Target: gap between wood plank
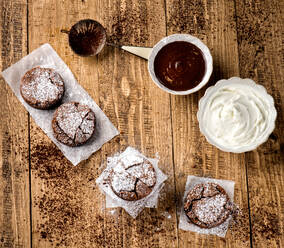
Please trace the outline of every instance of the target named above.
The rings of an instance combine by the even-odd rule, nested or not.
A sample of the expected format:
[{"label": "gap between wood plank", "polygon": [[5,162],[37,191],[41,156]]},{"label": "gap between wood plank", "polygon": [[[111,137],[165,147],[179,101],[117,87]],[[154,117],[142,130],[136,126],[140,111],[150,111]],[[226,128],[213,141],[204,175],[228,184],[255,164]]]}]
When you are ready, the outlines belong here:
[{"label": "gap between wood plank", "polygon": [[[247,194],[248,210],[249,218],[250,236],[250,247],[253,248],[253,244],[252,229],[252,224],[251,215],[250,206],[249,191],[248,174],[248,167],[247,163],[245,163],[246,177]],[[240,57],[239,40],[238,23],[237,13],[236,0],[234,0],[234,7],[235,11],[234,15],[235,17],[236,31],[237,41],[237,45],[238,51],[237,49],[238,55],[238,63],[239,75],[240,73]],[[246,160],[246,154],[245,156],[245,162]]]},{"label": "gap between wood plank", "polygon": [[[31,147],[30,122],[30,115],[28,112],[28,152],[29,170],[29,196],[30,200],[29,202],[30,224],[30,246],[31,248],[33,247],[32,242],[33,244],[32,229],[32,200],[31,181]],[[27,44],[27,54],[29,54],[29,0],[26,0],[26,22]]]},{"label": "gap between wood plank", "polygon": [[172,112],[172,104],[171,95],[169,95],[170,105],[170,114],[171,124],[172,148],[172,157],[173,169],[174,179],[175,197],[174,197],[176,212],[176,224],[177,240],[178,248],[180,247],[179,244],[179,240],[178,223],[178,210],[177,197],[176,180],[174,158],[174,143],[173,138],[174,140],[173,129]]},{"label": "gap between wood plank", "polygon": [[[172,145],[172,160],[174,180],[175,195],[174,199],[175,203],[176,220],[176,224],[177,242],[177,246],[178,248],[180,247],[179,242],[178,222],[178,214],[177,197],[176,180],[175,167],[174,147],[174,143],[173,126],[172,109],[172,97],[169,93],[170,112],[171,127]],[[164,0],[164,4],[165,20],[166,36],[168,36],[167,23],[167,7],[166,0]]]},{"label": "gap between wood plank", "polygon": [[28,112],[28,152],[29,170],[29,196],[30,200],[29,202],[30,224],[30,247],[32,248],[32,200],[31,183],[31,146],[30,129],[30,115]]},{"label": "gap between wood plank", "polygon": [[[247,192],[248,206],[249,219],[250,231],[250,238],[251,248],[253,248],[252,231],[251,215],[250,208],[249,192],[248,174],[247,163],[245,163],[246,175]],[[246,160],[246,156],[245,154],[245,158]]]}]

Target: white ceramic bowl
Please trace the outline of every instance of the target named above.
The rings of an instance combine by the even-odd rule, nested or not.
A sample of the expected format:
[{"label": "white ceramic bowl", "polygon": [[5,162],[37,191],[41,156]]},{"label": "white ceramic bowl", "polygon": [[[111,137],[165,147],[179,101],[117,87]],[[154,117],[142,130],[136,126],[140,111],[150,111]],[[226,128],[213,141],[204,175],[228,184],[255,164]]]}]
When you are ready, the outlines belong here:
[{"label": "white ceramic bowl", "polygon": [[[208,48],[202,41],[195,37],[187,34],[174,34],[169,36],[168,36],[159,41],[153,48],[148,60],[148,68],[150,75],[152,79],[158,87],[167,92],[176,95],[187,95],[197,91],[203,87],[209,80],[212,73],[213,67],[213,63],[211,54]],[[205,74],[201,82],[195,87],[189,90],[183,91],[176,91],[169,89],[159,82],[159,81],[155,74],[154,69],[154,61],[157,54],[161,49],[161,48],[170,43],[174,42],[177,41],[184,41],[193,44],[199,48],[202,52],[203,53],[206,66],[206,69]]]},{"label": "white ceramic bowl", "polygon": [[[256,149],[260,145],[265,142],[266,142],[269,136],[273,131],[275,127],[275,122],[277,114],[272,96],[269,95],[264,87],[255,83],[252,79],[242,79],[238,77],[233,77],[225,81],[224,79],[217,82],[215,86],[209,87],[206,91],[204,96],[200,99],[199,104],[199,108],[197,114],[197,118],[199,122],[199,127],[201,132],[206,138],[209,143],[226,152],[240,153],[250,151]],[[253,91],[261,96],[261,99],[265,100],[269,109],[268,110],[267,125],[265,129],[261,134],[260,138],[256,139],[254,143],[244,145],[240,147],[236,148],[225,146],[216,141],[216,136],[214,137],[210,133],[206,127],[205,122],[207,121],[207,126],[209,123],[209,121],[205,119],[204,115],[206,108],[213,98],[213,94],[214,94],[224,87],[230,85],[234,85],[236,88],[238,84],[242,87],[250,87]]]}]

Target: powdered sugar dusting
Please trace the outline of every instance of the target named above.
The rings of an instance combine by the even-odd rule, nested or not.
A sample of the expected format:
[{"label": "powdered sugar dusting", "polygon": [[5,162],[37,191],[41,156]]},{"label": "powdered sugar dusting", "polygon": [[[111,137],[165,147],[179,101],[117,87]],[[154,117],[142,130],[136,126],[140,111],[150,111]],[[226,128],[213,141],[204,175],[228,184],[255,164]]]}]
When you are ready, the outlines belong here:
[{"label": "powdered sugar dusting", "polygon": [[[55,145],[61,150],[64,155],[72,164],[76,166],[82,161],[90,157],[90,155],[99,150],[103,145],[114,137],[119,134],[119,132],[88,93],[80,85],[66,64],[58,55],[54,49],[50,45],[46,43],[33,51],[29,54],[2,72],[2,75],[20,102],[30,114],[36,123],[46,134]],[[58,141],[54,135],[52,122],[54,115],[54,109],[47,110],[43,111],[29,105],[24,99],[21,93],[21,80],[25,73],[36,67],[47,68],[51,68],[57,72],[63,79],[66,90],[62,99],[63,102],[79,102],[86,105],[92,110],[95,115],[96,123],[95,133],[84,146],[72,147],[66,145]]]},{"label": "powdered sugar dusting", "polygon": [[225,221],[228,217],[232,209],[230,203],[228,196],[226,192],[220,185],[213,183],[197,184],[188,194],[184,206],[185,212],[189,219],[189,221],[203,228],[211,228],[219,225]]},{"label": "powdered sugar dusting", "polygon": [[112,181],[112,185],[113,189],[117,192],[126,191],[134,191],[136,186],[137,180],[141,180],[144,183],[149,187],[153,187],[156,182],[156,175],[155,171],[150,163],[142,157],[135,154],[128,154],[122,157],[117,163],[117,164],[113,169]]},{"label": "powdered sugar dusting", "polygon": [[218,185],[214,183],[207,183],[209,182],[202,184],[203,194],[202,192],[203,196],[207,197],[210,196],[211,196],[215,194],[217,194],[220,192],[217,189]]},{"label": "powdered sugar dusting", "polygon": [[41,68],[37,67],[39,68],[34,68],[31,72],[24,76],[28,77],[24,84],[22,84],[22,94],[26,97],[31,98],[35,101],[44,102],[50,101],[54,101],[61,97],[63,93],[64,88],[64,84],[60,76],[56,73],[52,71],[50,70],[52,69]]},{"label": "powdered sugar dusting", "polygon": [[75,102],[67,103],[60,106],[57,110],[55,116],[56,122],[62,132],[70,138],[66,142],[74,144],[79,143],[79,144],[83,143],[90,138],[94,131],[95,127],[95,117],[94,113],[90,110],[88,106],[80,104]]},{"label": "powdered sugar dusting", "polygon": [[[214,198],[208,202],[201,202],[195,213],[199,218],[205,222],[211,220],[217,220],[210,214],[207,213],[213,207],[218,207],[223,206],[223,202],[225,198],[221,197],[213,198],[218,195],[222,196],[218,190],[216,192],[212,191],[212,185],[220,185],[224,189],[227,194],[229,198],[230,203],[233,204],[234,194],[234,183],[233,181],[199,177],[189,175],[187,179],[182,205],[179,213],[180,215],[179,228],[186,231],[190,231],[205,234],[209,234],[216,235],[221,237],[225,237],[229,225],[232,218],[231,214],[222,224],[215,227],[209,228],[202,228],[190,222],[186,213],[184,209],[184,203],[188,196],[189,191],[192,191],[193,187],[198,190],[189,198],[191,199],[196,198],[203,190],[203,195],[212,196],[209,198],[203,198],[206,199]],[[203,187],[197,187],[200,183]],[[216,211],[217,216],[220,212]],[[198,211],[199,206],[200,208]]]},{"label": "powdered sugar dusting", "polygon": [[143,163],[143,158],[140,156],[135,155],[137,154],[127,154],[127,155],[122,157],[121,160],[125,167],[125,169],[129,168],[129,167],[134,165],[137,164]]},{"label": "powdered sugar dusting", "polygon": [[80,128],[84,135],[85,134],[91,134],[95,124],[94,121],[95,118],[94,113],[90,112],[89,112],[85,118],[81,116],[83,118],[84,118],[80,126]]},{"label": "powdered sugar dusting", "polygon": [[87,105],[81,105],[81,104],[77,106],[78,112],[80,113],[82,120],[89,112],[89,108],[85,106]]},{"label": "powdered sugar dusting", "polygon": [[142,160],[142,164],[136,165],[138,166],[133,166],[127,169],[128,173],[129,173],[135,177],[138,178],[144,183],[150,187],[151,187],[155,184],[156,180],[156,177],[155,172],[151,165],[145,161]]},{"label": "powdered sugar dusting", "polygon": [[225,195],[218,194],[210,198],[204,198],[200,200],[193,203],[193,210],[195,214],[199,220],[205,223],[212,223],[217,221],[223,213],[224,207],[227,202],[227,199]]},{"label": "powdered sugar dusting", "polygon": [[113,168],[112,185],[113,189],[117,192],[124,191],[134,191],[135,189],[135,187],[136,177],[133,176],[126,171],[124,167],[124,165],[121,161]]},{"label": "powdered sugar dusting", "polygon": [[74,139],[77,129],[78,129],[82,122],[82,118],[80,114],[74,104],[70,103],[67,103],[58,108],[57,113],[58,114],[56,118],[57,121],[60,128],[72,139]]},{"label": "powdered sugar dusting", "polygon": [[[144,207],[157,207],[157,202],[159,195],[159,193],[163,186],[164,182],[167,178],[158,167],[158,159],[147,158],[142,154],[133,148],[129,147],[122,153],[118,153],[111,157],[107,157],[107,167],[102,173],[96,181],[101,190],[105,192],[106,196],[106,200],[107,208],[117,207],[121,207],[125,209],[133,218],[136,218],[138,214],[142,211]],[[137,162],[142,160],[142,162],[147,161],[152,164],[156,177],[156,182],[152,188],[151,193],[145,197],[138,200],[132,201],[125,200],[120,197],[114,193],[113,188],[109,179],[113,173],[113,169],[123,160],[126,156],[132,157],[133,161]],[[131,168],[137,167],[132,165],[127,166],[123,165],[124,170],[127,171]],[[121,166],[120,168],[115,168],[119,171],[122,170]]]}]

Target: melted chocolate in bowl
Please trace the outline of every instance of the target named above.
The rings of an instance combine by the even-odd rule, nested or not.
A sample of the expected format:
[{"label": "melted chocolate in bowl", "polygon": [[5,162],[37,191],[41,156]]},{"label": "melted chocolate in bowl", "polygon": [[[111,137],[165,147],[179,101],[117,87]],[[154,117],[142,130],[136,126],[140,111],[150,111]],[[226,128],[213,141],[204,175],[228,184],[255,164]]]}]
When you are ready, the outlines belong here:
[{"label": "melted chocolate in bowl", "polygon": [[154,61],[154,68],[155,74],[159,82],[169,89],[176,91],[184,91],[189,90],[196,87],[202,80],[205,74],[206,68],[205,60],[202,51],[196,46],[188,42],[182,41],[175,41],[164,46],[157,54]]},{"label": "melted chocolate in bowl", "polygon": [[106,42],[106,32],[104,28],[101,24],[96,21],[90,19],[86,19],[78,22],[73,26],[72,27],[69,33],[69,43],[73,51],[79,55],[84,56],[93,56],[97,54],[101,51],[104,46]]}]

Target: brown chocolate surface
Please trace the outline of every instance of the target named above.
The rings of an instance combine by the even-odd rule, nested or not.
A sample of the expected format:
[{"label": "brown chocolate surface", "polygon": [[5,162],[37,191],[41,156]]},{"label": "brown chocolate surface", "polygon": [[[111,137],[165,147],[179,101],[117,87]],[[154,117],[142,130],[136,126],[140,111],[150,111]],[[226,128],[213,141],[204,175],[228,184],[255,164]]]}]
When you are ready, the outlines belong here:
[{"label": "brown chocolate surface", "polygon": [[65,89],[64,86],[64,82],[61,76],[57,72],[50,68],[35,67],[25,73],[21,80],[20,87],[20,91],[23,98],[29,105],[35,108],[40,109],[49,109],[53,107],[61,101],[63,97]]},{"label": "brown chocolate surface", "polygon": [[155,74],[161,84],[162,84],[169,89],[177,91],[185,91],[193,88],[197,86],[202,80],[205,74],[206,67],[204,58],[202,53],[200,49],[194,45],[188,42],[182,41],[176,41],[166,45],[158,52],[154,61],[154,68]]},{"label": "brown chocolate surface", "polygon": [[112,189],[115,194],[119,197],[125,200],[132,201],[138,200],[143,198],[149,195],[152,191],[152,190],[156,183],[156,173],[152,164],[148,160],[142,159],[144,160],[140,163],[128,165],[120,161],[118,163],[113,170],[111,174],[110,183]]},{"label": "brown chocolate surface", "polygon": [[79,103],[75,102],[66,103],[61,105],[56,111],[53,118],[52,122],[52,126],[54,133],[55,138],[62,143],[69,146],[76,146],[81,145],[87,142],[91,138],[94,133],[95,129],[95,114],[87,105],[83,105]]},{"label": "brown chocolate surface", "polygon": [[189,221],[194,224],[202,228],[210,228],[215,227],[223,223],[229,216],[233,210],[233,206],[226,192],[222,187],[217,184],[213,183],[197,184],[193,189],[189,191],[184,204],[184,209]]}]

